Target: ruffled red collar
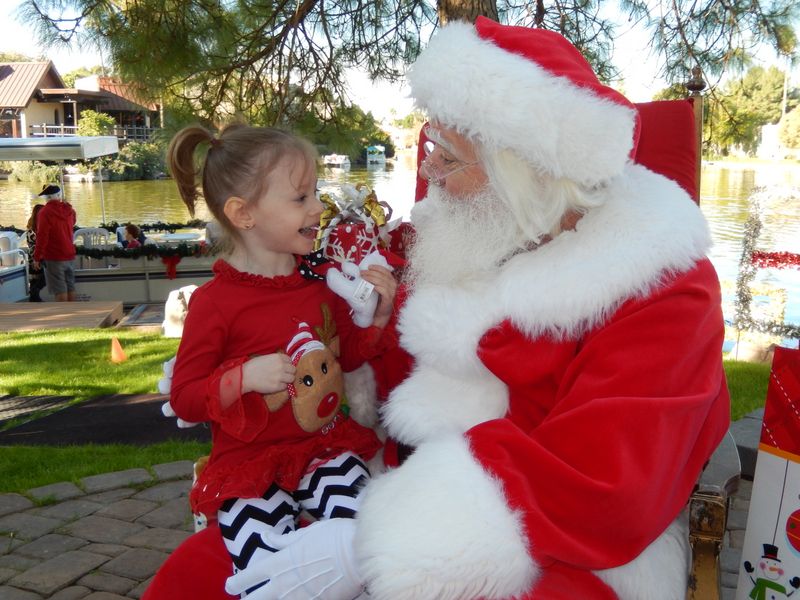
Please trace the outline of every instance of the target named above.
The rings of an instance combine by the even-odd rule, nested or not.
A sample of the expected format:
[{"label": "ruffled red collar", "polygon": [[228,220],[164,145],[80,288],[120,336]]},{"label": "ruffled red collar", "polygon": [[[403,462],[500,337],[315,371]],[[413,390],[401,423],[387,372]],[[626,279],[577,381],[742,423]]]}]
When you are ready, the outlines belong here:
[{"label": "ruffled red collar", "polygon": [[289,275],[281,275],[270,277],[239,271],[223,259],[219,259],[213,265],[212,270],[217,276],[242,285],[250,287],[261,287],[276,288],[297,287],[308,282],[306,281],[297,269]]}]

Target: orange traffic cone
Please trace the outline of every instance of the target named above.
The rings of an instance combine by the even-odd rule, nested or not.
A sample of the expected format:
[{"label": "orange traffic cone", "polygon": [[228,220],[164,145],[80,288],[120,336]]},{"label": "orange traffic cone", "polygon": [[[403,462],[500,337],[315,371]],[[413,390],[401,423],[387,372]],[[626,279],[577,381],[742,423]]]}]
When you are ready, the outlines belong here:
[{"label": "orange traffic cone", "polygon": [[116,363],[120,363],[126,361],[127,357],[117,337],[113,337],[111,340],[111,362]]}]

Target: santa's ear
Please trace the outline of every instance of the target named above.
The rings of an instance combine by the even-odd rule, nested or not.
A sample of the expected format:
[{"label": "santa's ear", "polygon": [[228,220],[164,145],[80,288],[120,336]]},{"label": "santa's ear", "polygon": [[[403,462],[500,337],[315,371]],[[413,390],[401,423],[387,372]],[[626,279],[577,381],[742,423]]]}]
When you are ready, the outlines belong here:
[{"label": "santa's ear", "polygon": [[264,400],[270,412],[275,412],[283,406],[289,398],[288,390],[284,390],[282,391],[263,395]]},{"label": "santa's ear", "polygon": [[252,228],[254,223],[253,217],[250,213],[247,201],[237,196],[231,196],[226,201],[223,208],[223,211],[229,221],[235,228],[244,230]]}]

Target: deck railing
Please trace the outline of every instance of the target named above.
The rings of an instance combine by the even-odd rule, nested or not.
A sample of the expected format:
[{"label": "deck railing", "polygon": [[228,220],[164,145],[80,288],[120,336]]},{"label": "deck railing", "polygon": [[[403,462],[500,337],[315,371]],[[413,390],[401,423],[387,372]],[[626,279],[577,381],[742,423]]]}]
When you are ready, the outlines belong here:
[{"label": "deck railing", "polygon": [[[74,137],[78,135],[76,126],[44,124],[30,125],[30,137]],[[140,141],[148,141],[155,131],[159,131],[159,128],[149,127],[132,127],[116,126],[111,133],[121,140]]]}]

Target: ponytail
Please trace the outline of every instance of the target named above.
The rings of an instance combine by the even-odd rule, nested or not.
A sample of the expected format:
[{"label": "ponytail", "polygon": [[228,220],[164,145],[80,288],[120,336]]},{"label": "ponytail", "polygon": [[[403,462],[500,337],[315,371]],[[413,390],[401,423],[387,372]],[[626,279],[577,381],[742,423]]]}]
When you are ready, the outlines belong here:
[{"label": "ponytail", "polygon": [[213,137],[209,131],[198,125],[186,127],[177,133],[170,143],[167,154],[169,168],[173,178],[176,182],[181,197],[188,209],[191,216],[194,217],[196,200],[198,196],[197,180],[201,172],[195,161],[195,152],[199,144],[205,142],[210,143]]}]

